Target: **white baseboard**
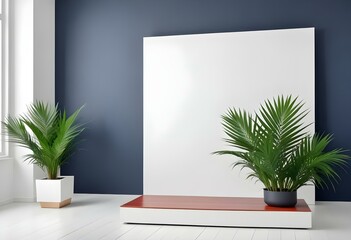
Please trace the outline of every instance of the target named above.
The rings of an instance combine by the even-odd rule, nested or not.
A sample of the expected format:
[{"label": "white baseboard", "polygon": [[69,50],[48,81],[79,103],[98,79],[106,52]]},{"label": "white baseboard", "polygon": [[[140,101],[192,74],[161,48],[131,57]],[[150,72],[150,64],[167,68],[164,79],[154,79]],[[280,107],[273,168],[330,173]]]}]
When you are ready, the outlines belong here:
[{"label": "white baseboard", "polygon": [[15,198],[14,197],[13,202],[26,202],[27,203],[36,202],[36,198]]},{"label": "white baseboard", "polygon": [[0,206],[8,204],[13,202],[13,201],[12,197],[11,199],[1,199],[0,202]]}]

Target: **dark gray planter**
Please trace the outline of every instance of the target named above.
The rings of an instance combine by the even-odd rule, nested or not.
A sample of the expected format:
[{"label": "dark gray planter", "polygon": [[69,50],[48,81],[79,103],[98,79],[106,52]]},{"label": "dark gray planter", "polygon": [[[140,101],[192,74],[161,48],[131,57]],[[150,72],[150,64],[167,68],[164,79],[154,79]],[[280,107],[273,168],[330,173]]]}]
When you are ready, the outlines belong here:
[{"label": "dark gray planter", "polygon": [[296,191],[292,192],[276,191],[270,191],[266,189],[264,189],[264,200],[267,205],[275,207],[293,207],[296,205],[297,201],[297,193]]}]

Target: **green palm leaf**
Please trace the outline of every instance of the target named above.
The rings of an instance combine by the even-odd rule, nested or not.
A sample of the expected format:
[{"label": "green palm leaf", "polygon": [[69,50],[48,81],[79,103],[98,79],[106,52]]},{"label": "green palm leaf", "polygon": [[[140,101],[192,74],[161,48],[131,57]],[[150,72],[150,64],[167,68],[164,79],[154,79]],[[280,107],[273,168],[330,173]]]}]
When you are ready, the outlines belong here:
[{"label": "green palm leaf", "polygon": [[279,96],[272,101],[266,100],[257,113],[253,116],[245,111],[233,109],[229,109],[226,114],[222,116],[222,124],[227,137],[225,140],[235,150],[224,150],[215,152],[215,154],[224,155],[234,155],[240,159],[233,164],[233,167],[249,168],[252,172],[247,176],[250,178],[255,178],[263,183],[268,190],[275,191],[294,191],[305,184],[309,181],[320,187],[327,187],[329,182],[333,187],[333,182],[336,183],[339,177],[333,167],[338,166],[342,168],[346,166],[346,160],[349,158],[342,149],[336,149],[329,151],[325,150],[331,139],[330,135],[323,136],[315,135],[310,136],[306,130],[309,124],[304,124],[303,120],[309,112],[302,109],[304,104],[296,98]]},{"label": "green palm leaf", "polygon": [[59,168],[67,159],[73,151],[76,138],[77,138],[84,129],[82,125],[76,123],[77,118],[82,108],[80,108],[69,117],[66,116],[66,112],[58,110],[58,105],[54,105],[54,106],[38,101],[28,107],[28,112],[17,118],[8,117],[3,124],[9,136],[10,141],[16,143],[21,146],[29,149],[32,153],[25,155],[25,160],[37,165],[47,172],[49,178],[53,179],[57,178],[57,173]]}]

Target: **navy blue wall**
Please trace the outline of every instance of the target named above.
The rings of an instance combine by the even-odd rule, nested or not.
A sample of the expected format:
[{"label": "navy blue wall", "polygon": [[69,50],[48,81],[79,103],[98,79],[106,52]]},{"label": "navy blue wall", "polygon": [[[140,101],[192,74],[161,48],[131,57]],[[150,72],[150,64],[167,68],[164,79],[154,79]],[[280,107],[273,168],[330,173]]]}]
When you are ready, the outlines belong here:
[{"label": "navy blue wall", "polygon": [[[351,149],[350,105],[351,101],[351,1],[343,0],[185,0],[56,0],[56,100],[62,104],[70,111],[85,103],[86,106],[82,114],[83,121],[89,121],[82,149],[62,170],[62,174],[73,174],[76,178],[76,192],[93,193],[118,193],[141,194],[143,189],[142,128],[142,91],[143,87],[142,76],[142,39],[146,36],[270,29],[307,27],[316,27],[316,127],[318,131],[333,133],[335,139],[331,147],[340,147]],[[317,200],[351,200],[351,174],[340,172],[342,180],[335,190],[317,190]]]}]

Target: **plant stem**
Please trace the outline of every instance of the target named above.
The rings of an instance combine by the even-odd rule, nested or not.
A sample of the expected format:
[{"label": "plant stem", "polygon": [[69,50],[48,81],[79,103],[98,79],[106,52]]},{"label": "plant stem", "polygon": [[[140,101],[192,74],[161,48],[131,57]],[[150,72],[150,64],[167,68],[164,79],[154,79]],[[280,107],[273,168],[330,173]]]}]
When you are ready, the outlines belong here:
[{"label": "plant stem", "polygon": [[47,169],[48,177],[50,179],[57,179],[57,174],[58,170],[56,168],[55,170],[51,169]]}]

